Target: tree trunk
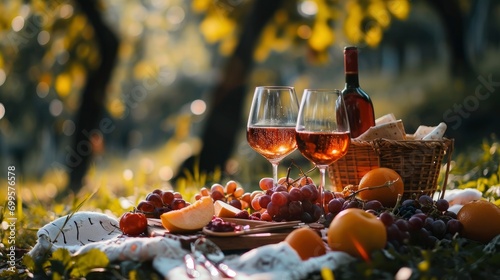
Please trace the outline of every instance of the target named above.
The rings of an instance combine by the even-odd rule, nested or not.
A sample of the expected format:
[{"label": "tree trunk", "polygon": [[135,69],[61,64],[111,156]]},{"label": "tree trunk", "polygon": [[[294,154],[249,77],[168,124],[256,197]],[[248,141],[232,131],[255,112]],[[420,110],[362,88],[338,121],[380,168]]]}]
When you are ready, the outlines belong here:
[{"label": "tree trunk", "polygon": [[200,155],[191,157],[182,164],[180,172],[174,180],[182,176],[182,170],[193,170],[195,163],[195,159],[197,156],[199,160],[198,164],[200,172],[212,172],[218,167],[223,169],[226,162],[232,153],[236,138],[241,126],[241,113],[247,90],[247,80],[253,65],[253,53],[263,29],[281,5],[282,0],[256,0],[245,22],[238,45],[223,70],[222,78],[212,92],[213,100],[202,136],[203,147],[201,151]]},{"label": "tree trunk", "polygon": [[76,116],[76,128],[71,148],[66,157],[66,163],[70,178],[66,191],[72,191],[76,193],[80,190],[83,184],[82,180],[86,173],[91,162],[93,151],[91,141],[92,134],[99,133],[103,136],[99,126],[104,117],[104,105],[106,93],[106,88],[111,76],[115,64],[119,42],[117,37],[106,25],[102,19],[95,0],[76,0],[79,6],[93,28],[100,56],[100,64],[94,71],[90,70],[87,76],[87,80],[81,96],[81,101],[79,109]]}]

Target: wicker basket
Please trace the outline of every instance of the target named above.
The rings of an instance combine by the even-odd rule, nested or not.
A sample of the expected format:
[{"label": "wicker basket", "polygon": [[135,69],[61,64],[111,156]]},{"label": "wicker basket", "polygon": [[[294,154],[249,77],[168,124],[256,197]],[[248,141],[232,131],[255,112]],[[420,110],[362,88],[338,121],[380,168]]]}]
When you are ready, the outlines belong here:
[{"label": "wicker basket", "polygon": [[402,198],[407,198],[414,194],[426,194],[432,196],[436,191],[438,187],[438,179],[442,166],[443,160],[445,160],[445,166],[443,186],[440,196],[444,197],[445,187],[447,183],[450,164],[454,141],[453,139],[445,139],[437,141],[433,140],[405,140],[401,141],[382,139],[370,141],[364,141],[352,140],[347,154],[329,167],[329,176],[335,186],[335,190],[339,191],[349,184],[357,185],[364,174],[370,170],[379,167],[385,167],[390,168],[398,172],[403,179],[405,191]]}]

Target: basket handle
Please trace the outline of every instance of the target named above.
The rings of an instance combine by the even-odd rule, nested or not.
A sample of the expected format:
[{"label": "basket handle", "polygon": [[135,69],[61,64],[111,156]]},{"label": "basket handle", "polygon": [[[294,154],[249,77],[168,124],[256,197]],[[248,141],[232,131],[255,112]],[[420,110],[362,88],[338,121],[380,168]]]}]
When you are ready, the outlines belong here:
[{"label": "basket handle", "polygon": [[450,171],[451,158],[454,147],[454,139],[449,139],[450,143],[447,148],[446,153],[447,151],[447,155],[445,175],[443,183],[442,190],[440,195],[440,199],[444,199],[445,192],[447,185],[448,181],[449,169]]}]

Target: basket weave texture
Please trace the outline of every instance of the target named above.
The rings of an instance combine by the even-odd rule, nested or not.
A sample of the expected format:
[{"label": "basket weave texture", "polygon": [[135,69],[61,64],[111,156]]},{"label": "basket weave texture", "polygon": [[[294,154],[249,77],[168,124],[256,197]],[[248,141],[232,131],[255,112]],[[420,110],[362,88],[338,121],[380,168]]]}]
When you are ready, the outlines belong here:
[{"label": "basket weave texture", "polygon": [[361,178],[369,171],[375,168],[382,167],[390,168],[399,173],[403,180],[404,184],[404,191],[403,198],[408,198],[415,194],[419,195],[424,194],[432,196],[436,191],[438,187],[438,180],[444,160],[445,168],[443,186],[440,196],[444,198],[444,193],[447,182],[454,140],[445,138],[442,140],[398,140],[378,139],[371,141],[360,141],[352,139],[347,154],[333,164],[329,166],[329,177],[335,185],[335,191],[341,191],[346,185],[358,185]]}]

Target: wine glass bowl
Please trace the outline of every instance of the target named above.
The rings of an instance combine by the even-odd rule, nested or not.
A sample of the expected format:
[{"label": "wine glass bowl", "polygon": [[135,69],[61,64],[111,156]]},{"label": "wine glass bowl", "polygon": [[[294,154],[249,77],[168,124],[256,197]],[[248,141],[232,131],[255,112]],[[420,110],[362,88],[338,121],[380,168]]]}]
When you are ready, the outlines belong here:
[{"label": "wine glass bowl", "polygon": [[298,113],[298,100],[294,88],[286,86],[262,86],[256,88],[254,94],[247,124],[247,141],[251,148],[268,160],[273,165],[273,180],[275,185],[277,182],[278,166],[282,159],[297,149],[296,143],[295,130]]},{"label": "wine glass bowl", "polygon": [[320,196],[321,210],[324,212],[325,201],[324,200],[325,173],[328,166],[344,156],[347,152],[350,142],[350,132],[346,114],[341,114],[346,110],[337,110],[338,106],[344,108],[343,100],[339,90],[323,89],[306,89],[303,94],[299,109],[299,113],[296,126],[296,136],[297,146],[302,155],[314,164],[320,170],[320,182],[318,189]]}]

